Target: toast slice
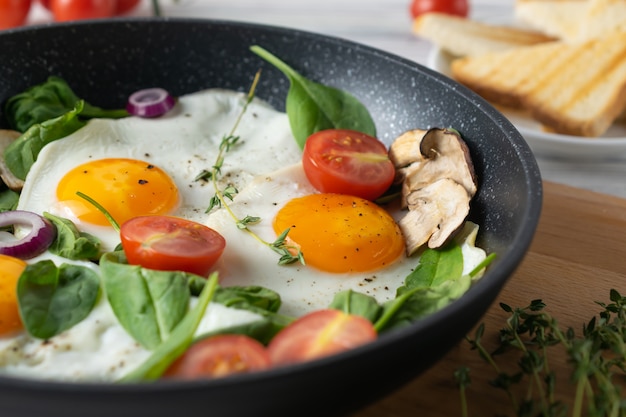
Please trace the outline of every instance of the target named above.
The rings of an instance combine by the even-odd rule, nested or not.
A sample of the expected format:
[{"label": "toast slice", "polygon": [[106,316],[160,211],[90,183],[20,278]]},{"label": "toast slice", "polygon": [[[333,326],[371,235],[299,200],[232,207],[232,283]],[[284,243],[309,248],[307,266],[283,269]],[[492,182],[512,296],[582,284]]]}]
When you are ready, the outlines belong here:
[{"label": "toast slice", "polygon": [[514,12],[516,19],[529,27],[548,35],[567,41],[576,41],[580,39],[580,29],[591,0],[516,0],[514,8]]},{"label": "toast slice", "polygon": [[609,33],[617,31],[626,31],[626,0],[588,0],[589,4],[580,26],[579,39],[584,40],[601,37]]},{"label": "toast slice", "polygon": [[455,56],[475,56],[490,52],[501,51],[554,40],[553,38],[537,32],[524,29],[487,24],[457,16],[434,12],[430,12],[417,17],[413,23],[413,30],[414,34],[429,40],[444,50]]},{"label": "toast slice", "polygon": [[533,118],[545,125],[546,129],[557,133],[581,136],[594,137],[602,135],[626,107],[626,32],[616,32],[608,36],[579,43],[572,43],[560,41],[474,57],[459,58],[452,62],[451,73],[455,79],[494,103],[528,110]]}]

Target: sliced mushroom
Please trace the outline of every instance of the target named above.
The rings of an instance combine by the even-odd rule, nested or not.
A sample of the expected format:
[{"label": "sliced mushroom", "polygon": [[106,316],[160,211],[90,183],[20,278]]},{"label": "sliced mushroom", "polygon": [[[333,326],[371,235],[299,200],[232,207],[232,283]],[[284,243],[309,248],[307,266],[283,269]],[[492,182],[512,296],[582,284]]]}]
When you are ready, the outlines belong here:
[{"label": "sliced mushroom", "polygon": [[427,243],[429,247],[434,248],[442,246],[462,225],[469,212],[471,198],[467,193],[464,187],[451,179],[440,179],[411,193],[408,202],[409,212],[398,222],[404,236],[407,254],[411,254],[418,250],[421,246]]},{"label": "sliced mushroom", "polygon": [[421,158],[417,159],[417,164],[412,164],[405,168],[405,182],[409,192],[422,187],[440,178],[450,178],[463,185],[472,197],[476,192],[476,177],[467,146],[457,133],[446,129],[431,129],[424,135],[420,145],[420,152]]},{"label": "sliced mushroom", "polygon": [[415,129],[406,132],[396,138],[389,148],[389,158],[396,168],[403,168],[415,162],[416,162],[416,157],[421,156],[421,152],[420,145],[424,136],[427,132],[427,130]]},{"label": "sliced mushroom", "polygon": [[402,207],[409,211],[399,222],[405,238],[408,256],[412,254],[427,242],[430,248],[440,247],[461,227],[469,211],[469,204],[477,190],[477,180],[468,147],[457,132],[451,130],[434,128],[425,132],[419,129],[407,132],[396,139],[390,148],[390,153],[395,154],[391,158],[396,164],[402,184]]},{"label": "sliced mushroom", "polygon": [[20,192],[24,184],[24,181],[18,178],[10,171],[5,162],[3,155],[6,148],[21,135],[21,133],[13,130],[0,129],[0,177],[10,190]]}]

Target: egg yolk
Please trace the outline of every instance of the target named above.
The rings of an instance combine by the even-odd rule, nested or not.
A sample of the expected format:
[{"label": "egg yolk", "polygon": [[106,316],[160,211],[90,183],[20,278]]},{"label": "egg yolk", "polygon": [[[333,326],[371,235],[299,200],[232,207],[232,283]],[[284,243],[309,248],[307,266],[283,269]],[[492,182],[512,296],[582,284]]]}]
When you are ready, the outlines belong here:
[{"label": "egg yolk", "polygon": [[0,335],[5,335],[19,330],[23,327],[19,312],[17,297],[17,283],[20,276],[27,265],[23,260],[9,256],[0,254]]},{"label": "egg yolk", "polygon": [[399,227],[387,212],[373,202],[352,196],[336,194],[313,194],[291,200],[277,213],[273,225],[275,232],[279,234],[290,228],[288,239],[295,243],[302,251],[306,264],[321,270],[336,273],[373,271],[387,266],[396,260],[404,251],[404,241]]},{"label": "egg yolk", "polygon": [[131,218],[143,215],[151,215],[168,214],[177,206],[179,197],[177,188],[173,181],[164,171],[148,162],[130,159],[102,159],[88,162],[76,167],[67,173],[57,185],[57,198],[63,208],[81,221],[98,225],[110,225],[108,221],[98,208],[78,195],[77,191],[85,194],[100,205],[120,224]]}]

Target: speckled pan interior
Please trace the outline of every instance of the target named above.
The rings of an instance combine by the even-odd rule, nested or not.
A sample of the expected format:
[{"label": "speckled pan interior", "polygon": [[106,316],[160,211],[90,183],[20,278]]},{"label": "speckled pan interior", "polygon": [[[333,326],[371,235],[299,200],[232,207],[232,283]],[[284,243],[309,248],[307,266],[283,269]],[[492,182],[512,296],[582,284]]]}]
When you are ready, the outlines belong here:
[{"label": "speckled pan interior", "polygon": [[376,122],[380,138],[387,143],[402,132],[412,128],[455,127],[467,141],[475,163],[480,188],[471,210],[471,219],[481,225],[479,244],[499,256],[484,278],[463,297],[445,309],[405,329],[381,337],[378,341],[350,352],[306,364],[223,380],[133,385],[65,384],[0,377],[0,414],[4,417],[39,415],[64,417],[187,416],[341,416],[383,397],[433,365],[476,324],[522,260],[530,244],[539,219],[542,199],[541,176],[531,151],[514,127],[482,99],[454,82],[419,65],[387,53],[339,39],[287,29],[221,21],[178,19],[140,19],[62,24],[0,32],[0,102],[51,75],[63,76],[81,98],[103,107],[123,107],[129,94],[143,87],[163,86],[176,96],[215,86],[246,92],[256,71],[262,68],[262,78],[256,94],[282,110],[289,83],[284,76],[249,50],[250,45],[259,45],[276,55],[308,78],[349,91],[368,107]]}]

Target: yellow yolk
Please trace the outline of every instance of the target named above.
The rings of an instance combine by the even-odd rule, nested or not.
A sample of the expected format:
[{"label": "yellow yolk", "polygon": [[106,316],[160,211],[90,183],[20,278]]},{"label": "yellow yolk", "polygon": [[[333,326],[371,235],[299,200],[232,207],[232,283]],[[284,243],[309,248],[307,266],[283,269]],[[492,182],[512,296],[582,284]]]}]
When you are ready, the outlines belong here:
[{"label": "yellow yolk", "polygon": [[75,193],[82,192],[100,205],[120,224],[133,217],[144,215],[153,215],[166,214],[172,211],[178,203],[178,190],[172,179],[161,169],[144,161],[129,159],[102,159],[85,163],[71,170],[62,178],[57,187],[57,198],[63,208],[71,213],[83,222],[99,225],[110,225],[105,217],[95,206]]},{"label": "yellow yolk", "polygon": [[23,260],[9,256],[0,254],[0,336],[8,334],[19,330],[23,327],[19,312],[17,298],[17,283],[20,276],[27,265]]},{"label": "yellow yolk", "polygon": [[325,271],[337,273],[373,271],[387,266],[394,262],[404,251],[404,241],[399,228],[391,216],[373,202],[351,196],[335,194],[312,194],[289,201],[276,215],[273,226],[278,235],[289,227],[288,239],[301,248],[306,264]]}]

